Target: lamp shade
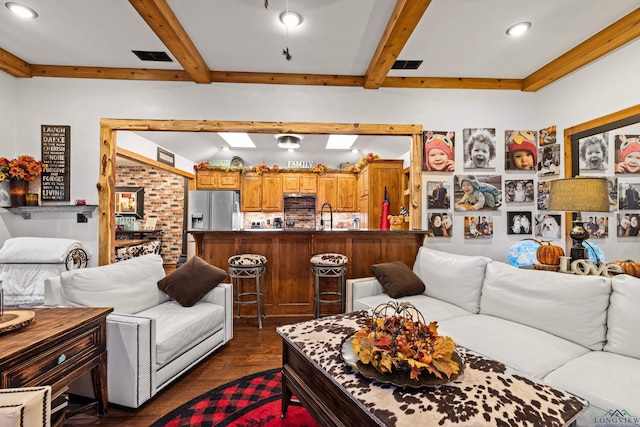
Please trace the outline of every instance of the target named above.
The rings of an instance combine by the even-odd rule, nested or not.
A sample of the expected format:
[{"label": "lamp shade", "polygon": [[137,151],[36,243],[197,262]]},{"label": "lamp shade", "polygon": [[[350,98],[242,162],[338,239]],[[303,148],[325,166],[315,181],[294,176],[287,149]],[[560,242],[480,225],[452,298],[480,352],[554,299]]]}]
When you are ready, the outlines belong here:
[{"label": "lamp shade", "polygon": [[595,178],[577,177],[574,178],[554,180],[550,182],[549,200],[547,206],[548,210],[576,212],[609,212],[608,184],[606,178]]}]

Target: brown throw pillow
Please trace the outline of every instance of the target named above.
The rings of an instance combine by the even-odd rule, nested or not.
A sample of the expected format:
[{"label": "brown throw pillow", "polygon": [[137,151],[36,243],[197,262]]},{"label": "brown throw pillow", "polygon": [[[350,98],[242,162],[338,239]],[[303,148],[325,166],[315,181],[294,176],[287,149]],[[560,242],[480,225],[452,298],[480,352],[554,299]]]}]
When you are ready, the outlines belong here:
[{"label": "brown throw pillow", "polygon": [[180,304],[185,307],[190,307],[194,305],[216,286],[226,278],[227,274],[225,271],[208,263],[198,256],[194,256],[181,266],[158,282],[158,288],[163,291]]},{"label": "brown throw pillow", "polygon": [[406,296],[415,295],[423,293],[425,289],[425,285],[422,281],[407,265],[400,261],[391,262],[372,265],[371,270],[375,276],[382,285],[388,295],[393,298],[400,298]]}]

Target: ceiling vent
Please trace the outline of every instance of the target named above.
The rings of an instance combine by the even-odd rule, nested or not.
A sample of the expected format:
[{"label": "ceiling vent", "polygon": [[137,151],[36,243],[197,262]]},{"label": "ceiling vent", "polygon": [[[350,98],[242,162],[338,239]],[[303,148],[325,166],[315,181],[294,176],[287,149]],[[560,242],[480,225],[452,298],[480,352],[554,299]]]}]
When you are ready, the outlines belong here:
[{"label": "ceiling vent", "polygon": [[421,60],[399,60],[395,61],[391,68],[392,69],[416,70],[419,68],[423,61]]},{"label": "ceiling vent", "polygon": [[166,62],[173,62],[166,52],[158,51],[146,51],[135,50],[131,51],[141,60],[143,61]]}]

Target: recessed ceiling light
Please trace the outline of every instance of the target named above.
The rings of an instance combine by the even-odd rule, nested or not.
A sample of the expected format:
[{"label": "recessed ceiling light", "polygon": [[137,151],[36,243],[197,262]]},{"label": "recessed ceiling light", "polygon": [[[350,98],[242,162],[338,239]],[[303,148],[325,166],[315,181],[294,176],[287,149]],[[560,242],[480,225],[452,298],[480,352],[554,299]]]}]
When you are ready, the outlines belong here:
[{"label": "recessed ceiling light", "polygon": [[523,34],[527,31],[528,31],[531,26],[531,22],[528,22],[524,21],[526,22],[521,22],[513,25],[508,28],[506,32],[508,36],[519,36]]},{"label": "recessed ceiling light", "polygon": [[355,148],[350,151],[353,153],[359,153],[359,149]]},{"label": "recessed ceiling light", "polygon": [[230,149],[229,147],[225,146],[223,146],[222,149],[224,151],[229,151]]},{"label": "recessed ceiling light", "polygon": [[340,149],[345,150],[350,149],[353,144],[359,135],[330,135],[325,148],[328,149]]},{"label": "recessed ceiling light", "polygon": [[18,16],[22,18],[29,19],[34,19],[38,17],[37,12],[31,8],[25,5],[19,3],[13,2],[6,2],[5,5],[9,10]]},{"label": "recessed ceiling light", "polygon": [[231,147],[238,148],[255,148],[255,145],[247,133],[221,132],[223,133],[218,133]]},{"label": "recessed ceiling light", "polygon": [[279,18],[282,23],[283,24],[288,27],[295,27],[301,24],[303,20],[302,16],[298,13],[293,11],[285,11],[280,14]]}]

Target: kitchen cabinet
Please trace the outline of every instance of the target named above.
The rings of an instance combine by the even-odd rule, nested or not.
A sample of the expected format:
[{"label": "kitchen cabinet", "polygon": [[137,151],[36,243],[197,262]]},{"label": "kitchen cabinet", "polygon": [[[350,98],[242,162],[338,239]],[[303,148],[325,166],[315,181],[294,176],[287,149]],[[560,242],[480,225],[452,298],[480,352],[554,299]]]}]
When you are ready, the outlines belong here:
[{"label": "kitchen cabinet", "polygon": [[283,211],[283,197],[282,176],[278,173],[266,173],[260,174],[253,172],[248,172],[242,176],[240,194],[242,212],[278,212]]},{"label": "kitchen cabinet", "polygon": [[279,212],[283,211],[283,194],[282,175],[279,173],[264,173],[262,177],[262,197],[261,206],[263,212]]},{"label": "kitchen cabinet", "polygon": [[317,211],[320,212],[322,205],[326,202],[330,203],[334,212],[355,212],[357,209],[357,200],[356,196],[357,188],[357,180],[356,176],[348,172],[343,173],[326,173],[318,177]]},{"label": "kitchen cabinet", "polygon": [[357,211],[357,199],[356,195],[357,185],[357,177],[352,174],[342,174],[337,176],[337,181],[336,204],[338,212],[353,212]]},{"label": "kitchen cabinet", "polygon": [[382,212],[382,204],[384,200],[384,191],[386,186],[390,204],[389,209],[389,215],[399,215],[400,209],[404,202],[403,195],[403,160],[377,160],[364,166],[358,178],[358,206],[360,214],[362,228],[379,228],[380,220]]},{"label": "kitchen cabinet", "polygon": [[283,194],[317,194],[317,175],[313,173],[282,173],[283,187]]},{"label": "kitchen cabinet", "polygon": [[240,171],[208,170],[196,170],[196,189],[201,190],[240,190]]},{"label": "kitchen cabinet", "polygon": [[241,212],[260,212],[261,210],[262,180],[260,175],[254,172],[248,172],[242,176],[240,193],[241,205]]}]

